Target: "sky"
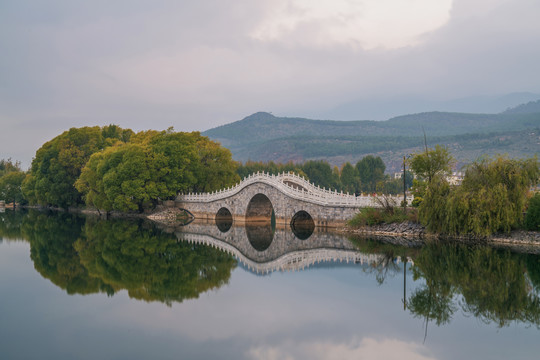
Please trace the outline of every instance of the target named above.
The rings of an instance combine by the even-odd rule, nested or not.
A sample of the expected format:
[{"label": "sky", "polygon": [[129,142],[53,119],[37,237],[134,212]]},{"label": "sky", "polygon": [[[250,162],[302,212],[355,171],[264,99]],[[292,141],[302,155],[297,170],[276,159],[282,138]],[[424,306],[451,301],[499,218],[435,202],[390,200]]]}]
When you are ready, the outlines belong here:
[{"label": "sky", "polygon": [[466,110],[465,103],[491,103],[509,94],[524,93],[532,100],[540,91],[540,23],[537,19],[540,9],[539,0],[182,0],[47,0],[0,0],[0,158],[13,158],[28,166],[37,149],[45,142],[71,127],[115,124],[136,130],[174,128],[178,131],[202,131],[241,119],[255,112],[266,111],[276,115],[338,120],[365,119],[383,120],[403,113],[437,110]]}]

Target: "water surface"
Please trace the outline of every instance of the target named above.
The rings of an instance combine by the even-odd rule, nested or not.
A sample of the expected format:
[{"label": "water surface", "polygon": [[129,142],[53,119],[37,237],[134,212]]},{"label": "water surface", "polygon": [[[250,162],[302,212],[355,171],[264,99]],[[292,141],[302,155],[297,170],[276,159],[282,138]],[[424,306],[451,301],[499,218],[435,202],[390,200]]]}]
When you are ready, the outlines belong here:
[{"label": "water surface", "polygon": [[368,239],[350,240],[338,235],[319,231],[296,234],[287,229],[249,228],[211,224],[191,224],[183,228],[166,228],[146,222],[120,219],[104,220],[59,213],[17,212],[8,210],[0,214],[0,337],[2,359],[96,359],[184,358],[189,359],[389,359],[446,359],[465,358],[488,359],[535,359],[540,351],[539,333],[540,315],[540,263],[537,255],[487,247],[449,244],[430,244],[423,246],[400,246]]}]

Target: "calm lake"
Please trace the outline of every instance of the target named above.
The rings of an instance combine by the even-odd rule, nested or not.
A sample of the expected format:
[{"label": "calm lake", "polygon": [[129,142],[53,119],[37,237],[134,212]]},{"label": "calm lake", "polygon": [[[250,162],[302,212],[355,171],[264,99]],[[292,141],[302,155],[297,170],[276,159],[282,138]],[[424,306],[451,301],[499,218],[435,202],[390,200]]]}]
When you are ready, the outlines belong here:
[{"label": "calm lake", "polygon": [[405,359],[535,359],[540,353],[540,259],[534,249],[524,250],[440,243],[420,245],[402,240],[401,245],[372,239],[352,239],[326,232],[305,232],[259,227],[237,227],[230,224],[191,224],[173,229],[138,220],[113,219],[107,220],[61,213],[7,210],[0,214],[0,359]]}]

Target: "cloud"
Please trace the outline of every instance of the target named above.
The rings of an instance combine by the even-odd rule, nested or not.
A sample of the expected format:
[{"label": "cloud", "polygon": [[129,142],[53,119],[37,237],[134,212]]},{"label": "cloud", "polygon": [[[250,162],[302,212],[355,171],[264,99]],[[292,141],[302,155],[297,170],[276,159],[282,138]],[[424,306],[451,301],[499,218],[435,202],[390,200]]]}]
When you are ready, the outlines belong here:
[{"label": "cloud", "polygon": [[418,344],[405,342],[393,339],[386,339],[378,340],[371,338],[365,338],[360,340],[354,340],[348,343],[316,342],[292,343],[291,342],[276,346],[262,346],[250,348],[246,357],[255,360],[275,360],[279,359],[296,360],[302,359],[325,360],[357,359],[382,360],[397,358],[405,360],[431,360],[435,358],[430,355],[427,349],[423,346]]},{"label": "cloud", "polygon": [[[282,116],[331,117],[329,110],[352,101],[376,102],[381,99],[434,98],[441,100],[477,95],[503,94],[518,91],[540,92],[540,77],[536,62],[540,55],[540,24],[534,16],[540,12],[540,3],[532,0],[409,0],[348,0],[268,0],[255,2],[239,0],[171,1],[105,1],[79,2],[52,0],[44,4],[22,0],[0,4],[0,47],[3,51],[0,60],[0,117],[3,133],[1,141],[2,156],[15,156],[27,164],[42,142],[73,126],[117,124],[136,129],[175,127],[179,130],[203,130],[242,118],[256,111],[269,111]],[[361,109],[347,113],[347,118],[369,119],[372,114]],[[28,142],[22,148],[21,138]]]},{"label": "cloud", "polygon": [[331,47],[336,44],[344,44],[365,49],[385,48],[391,49],[418,44],[420,35],[436,30],[445,24],[449,19],[452,0],[437,1],[423,0],[380,0],[376,1],[362,0],[355,1],[341,0],[282,0],[274,2],[276,6],[256,28],[252,35],[256,39],[266,41],[291,42],[301,46]]}]

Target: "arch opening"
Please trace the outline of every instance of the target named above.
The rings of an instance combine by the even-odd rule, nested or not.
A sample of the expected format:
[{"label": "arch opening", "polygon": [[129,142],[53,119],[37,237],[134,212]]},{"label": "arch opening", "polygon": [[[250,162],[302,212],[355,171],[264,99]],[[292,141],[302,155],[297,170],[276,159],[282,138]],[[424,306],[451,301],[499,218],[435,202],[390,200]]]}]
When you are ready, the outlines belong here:
[{"label": "arch opening", "polygon": [[273,207],[271,202],[267,196],[263,194],[259,193],[252,197],[252,198],[248,204],[246,212],[246,223],[260,223],[264,224],[272,222],[272,214],[275,216]]},{"label": "arch opening", "polygon": [[273,240],[276,225],[275,214],[272,203],[266,195],[259,193],[252,197],[247,207],[245,220],[246,222],[246,233],[249,241],[255,250],[260,251],[266,250],[271,244]]},{"label": "arch opening", "polygon": [[290,224],[291,229],[296,237],[301,240],[305,240],[309,238],[313,234],[315,227],[315,223],[313,219],[309,213],[303,210],[296,213],[292,218]]},{"label": "arch opening", "polygon": [[216,224],[220,232],[225,233],[229,231],[232,226],[233,222],[233,218],[231,213],[229,209],[223,207],[221,208],[220,208],[216,214],[215,219]]}]

